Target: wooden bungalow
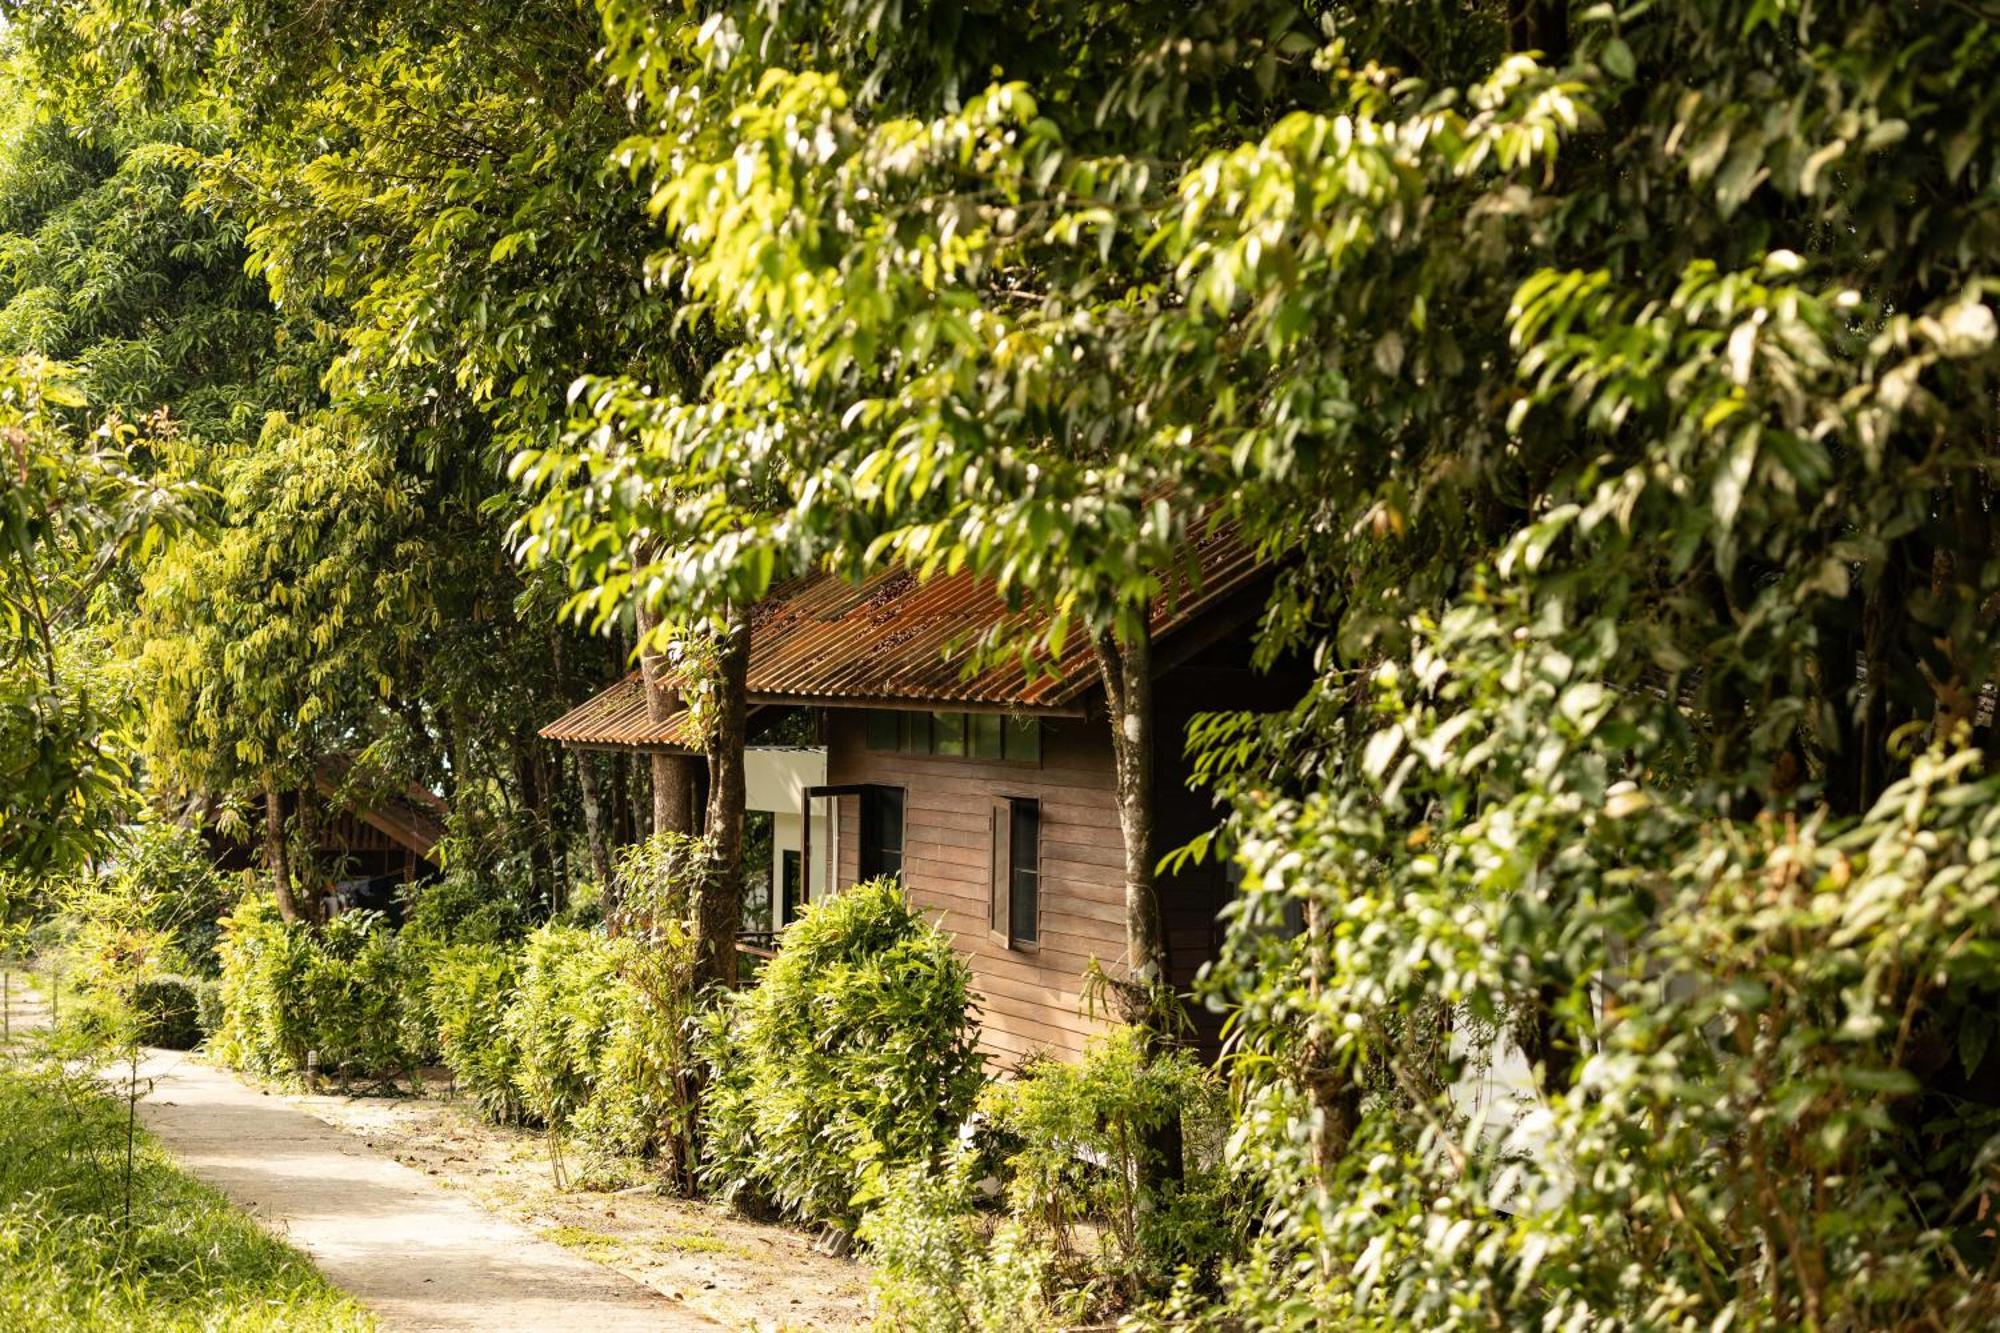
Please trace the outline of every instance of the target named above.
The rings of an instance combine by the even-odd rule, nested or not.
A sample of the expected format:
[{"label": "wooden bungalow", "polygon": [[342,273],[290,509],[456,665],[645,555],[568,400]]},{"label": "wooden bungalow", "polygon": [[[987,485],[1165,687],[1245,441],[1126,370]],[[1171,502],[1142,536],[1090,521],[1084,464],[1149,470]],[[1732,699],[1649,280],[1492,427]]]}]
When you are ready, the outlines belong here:
[{"label": "wooden bungalow", "polygon": [[[312,871],[323,878],[322,910],[333,913],[358,907],[376,908],[397,916],[400,912],[398,892],[404,885],[424,883],[438,875],[437,849],[445,834],[446,805],[436,794],[416,785],[392,791],[357,774],[353,759],[338,755],[321,759],[312,768],[312,789],[320,801],[310,818]],[[204,835],[217,868],[227,871],[266,869],[262,848],[255,841],[225,835],[205,820]],[[294,792],[285,800],[288,821],[298,812],[300,796]]]},{"label": "wooden bungalow", "polygon": [[[912,900],[952,934],[972,964],[985,1048],[1002,1064],[1039,1051],[1073,1057],[1102,1022],[1086,1005],[1086,978],[1094,961],[1115,976],[1126,960],[1122,838],[1114,801],[1114,760],[1094,659],[1087,645],[1073,643],[1060,660],[1028,666],[1016,656],[968,669],[973,646],[994,632],[1017,639],[1042,627],[1038,613],[1008,609],[991,587],[963,574],[923,582],[897,571],[856,584],[825,576],[782,587],[754,615],[748,689],[753,707],[805,710],[819,742],[820,781],[798,781],[787,854],[810,876],[809,900],[878,875],[900,875]],[[1269,573],[1226,531],[1192,552],[1200,573],[1155,608],[1157,854],[1212,828],[1218,816],[1208,795],[1193,789],[1181,739],[1194,713],[1220,708],[1282,708],[1298,698],[1304,682],[1251,671],[1249,634]],[[1211,862],[1159,880],[1175,981],[1185,987],[1219,944],[1218,912],[1231,892],[1227,871]],[[641,728],[645,704],[636,682],[627,680],[543,732],[568,744],[584,743],[582,714]],[[780,901],[773,922],[781,930],[796,908]]]}]

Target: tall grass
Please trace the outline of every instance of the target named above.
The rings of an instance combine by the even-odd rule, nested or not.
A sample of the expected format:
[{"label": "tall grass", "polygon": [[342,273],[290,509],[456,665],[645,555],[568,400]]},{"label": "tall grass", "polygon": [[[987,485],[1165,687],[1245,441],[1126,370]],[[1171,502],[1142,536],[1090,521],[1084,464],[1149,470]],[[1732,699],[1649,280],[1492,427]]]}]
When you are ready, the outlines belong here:
[{"label": "tall grass", "polygon": [[333,1289],[299,1254],[268,1236],[224,1199],[178,1170],[155,1142],[141,1132],[133,1144],[127,1217],[128,1106],[91,1081],[54,1066],[0,1066],[0,1329],[99,1330],[368,1330],[375,1325],[362,1309]]}]

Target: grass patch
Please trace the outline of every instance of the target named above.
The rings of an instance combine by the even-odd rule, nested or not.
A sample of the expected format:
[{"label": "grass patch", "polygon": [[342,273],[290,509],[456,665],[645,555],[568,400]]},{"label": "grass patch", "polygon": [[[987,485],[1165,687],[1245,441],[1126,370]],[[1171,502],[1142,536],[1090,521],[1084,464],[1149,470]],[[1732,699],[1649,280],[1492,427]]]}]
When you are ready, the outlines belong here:
[{"label": "grass patch", "polygon": [[580,1253],[596,1262],[608,1262],[623,1252],[624,1244],[619,1238],[585,1228],[569,1225],[559,1225],[545,1229],[542,1233],[545,1238],[563,1247]]},{"label": "grass patch", "polygon": [[754,1257],[751,1251],[739,1244],[705,1233],[677,1233],[660,1237],[657,1242],[659,1248],[674,1252],[692,1254],[726,1254],[742,1258]]},{"label": "grass patch", "polygon": [[182,1173],[142,1130],[135,1144],[128,1217],[125,1186],[126,1108],[91,1082],[51,1068],[0,1067],[0,1303],[0,1328],[172,1333],[214,1330],[371,1330],[375,1324],[363,1309],[333,1289],[301,1255],[269,1236],[215,1192]]}]

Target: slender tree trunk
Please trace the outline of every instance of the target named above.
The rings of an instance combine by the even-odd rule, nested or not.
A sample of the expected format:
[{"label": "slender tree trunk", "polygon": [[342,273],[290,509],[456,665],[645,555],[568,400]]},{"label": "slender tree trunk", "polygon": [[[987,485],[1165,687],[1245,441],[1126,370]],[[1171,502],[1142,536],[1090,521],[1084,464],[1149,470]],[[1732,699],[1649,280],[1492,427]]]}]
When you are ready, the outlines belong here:
[{"label": "slender tree trunk", "polygon": [[[1360,1124],[1361,1090],[1351,1071],[1340,1068],[1331,1050],[1331,1033],[1308,1038],[1302,1049],[1302,1080],[1311,1110],[1310,1131],[1313,1160],[1323,1188],[1331,1179],[1332,1173],[1346,1153]],[[1313,898],[1306,903],[1304,921],[1308,992],[1316,1002],[1330,966],[1331,941],[1324,904]]]},{"label": "slender tree trunk", "polygon": [[[653,803],[652,831],[655,835],[669,832],[691,834],[699,832],[695,815],[696,780],[691,757],[654,751],[650,756]],[[658,653],[642,647],[641,669],[650,720],[658,724],[668,721],[681,706],[677,692],[669,685],[667,664]],[[651,634],[660,620],[650,612],[640,611],[639,628],[642,636]]]},{"label": "slender tree trunk", "polygon": [[588,750],[578,750],[574,756],[592,872],[604,895],[607,908],[616,908],[609,837],[597,756]]},{"label": "slender tree trunk", "polygon": [[553,861],[545,833],[547,816],[546,801],[529,742],[523,734],[516,734],[511,745],[515,783],[519,792],[520,808],[519,827],[529,864],[533,888],[545,911],[552,915],[559,907]]},{"label": "slender tree trunk", "polygon": [[290,924],[308,919],[294,891],[285,824],[282,793],[274,776],[266,775],[264,792],[266,865],[270,875],[275,898],[282,919]]},{"label": "slender tree trunk", "polygon": [[1541,52],[1543,64],[1556,64],[1566,59],[1570,48],[1567,0],[1509,0],[1508,13],[1509,49],[1514,52]]},{"label": "slender tree trunk", "polygon": [[1116,799],[1123,841],[1128,980],[1123,990],[1124,1021],[1162,1033],[1161,992],[1171,985],[1170,958],[1162,913],[1154,880],[1154,789],[1155,714],[1152,691],[1149,635],[1121,645],[1107,631],[1096,643],[1096,659],[1105,689],[1115,764]]},{"label": "slender tree trunk", "polygon": [[[1117,989],[1123,1020],[1143,1031],[1150,1050],[1161,1051],[1177,1036],[1179,1000],[1173,989],[1169,946],[1154,875],[1155,806],[1154,777],[1156,715],[1153,698],[1150,629],[1143,628],[1129,641],[1121,643],[1107,630],[1093,645],[1106,697],[1113,745],[1117,804],[1123,842],[1128,973]],[[1140,1159],[1142,1186],[1150,1197],[1165,1183],[1184,1177],[1184,1132],[1178,1116],[1149,1132]]]},{"label": "slender tree trunk", "polygon": [[616,848],[628,846],[637,840],[634,834],[635,822],[629,776],[630,756],[621,753],[612,755],[612,816],[611,841]]},{"label": "slender tree trunk", "polygon": [[747,717],[746,683],[750,649],[750,627],[747,614],[733,609],[717,662],[714,721],[707,743],[710,783],[706,824],[710,866],[697,888],[693,907],[698,987],[716,984],[733,987],[737,981],[736,935],[741,927],[744,882],[743,853],[746,792],[745,788],[744,751]]}]

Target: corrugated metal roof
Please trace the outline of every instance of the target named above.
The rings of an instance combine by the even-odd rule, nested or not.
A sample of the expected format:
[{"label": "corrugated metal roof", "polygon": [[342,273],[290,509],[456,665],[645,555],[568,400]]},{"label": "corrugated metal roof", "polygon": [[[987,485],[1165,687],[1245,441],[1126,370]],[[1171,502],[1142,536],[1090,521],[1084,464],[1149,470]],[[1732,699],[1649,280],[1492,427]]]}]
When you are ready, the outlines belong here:
[{"label": "corrugated metal roof", "polygon": [[[859,584],[828,575],[806,579],[776,590],[753,614],[752,653],[746,686],[752,703],[961,707],[1029,712],[1071,712],[1098,681],[1091,648],[1081,635],[1072,635],[1059,662],[1039,661],[1033,671],[1015,654],[966,672],[978,642],[997,628],[1002,638],[1020,643],[1045,632],[1050,618],[1044,610],[1009,610],[990,583],[965,573],[923,581],[900,569],[875,575]],[[1155,640],[1163,641],[1250,582],[1264,566],[1230,524],[1192,545],[1199,580],[1175,570],[1153,611]],[[664,724],[651,721],[637,672],[542,730],[543,736],[573,744],[684,747],[692,743],[680,713]]]},{"label": "corrugated metal roof", "polygon": [[686,709],[681,709],[662,722],[655,722],[649,713],[641,673],[635,672],[541,729],[540,736],[570,745],[693,750],[697,745]]}]

